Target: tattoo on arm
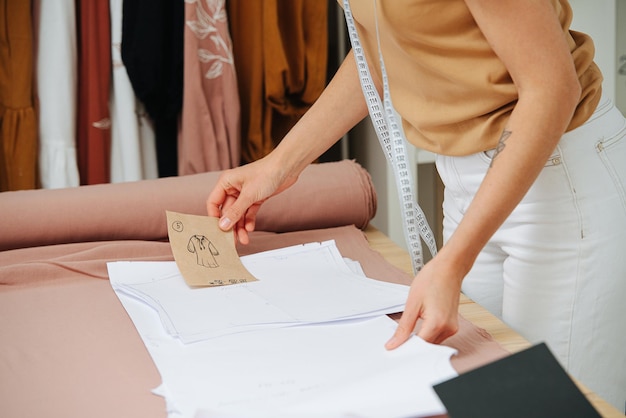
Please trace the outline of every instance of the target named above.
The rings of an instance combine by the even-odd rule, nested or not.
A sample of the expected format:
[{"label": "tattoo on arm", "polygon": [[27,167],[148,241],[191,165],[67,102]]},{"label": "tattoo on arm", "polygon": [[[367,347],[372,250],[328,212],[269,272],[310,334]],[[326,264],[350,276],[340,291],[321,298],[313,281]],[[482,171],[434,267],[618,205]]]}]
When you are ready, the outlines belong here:
[{"label": "tattoo on arm", "polygon": [[505,130],[504,130],[502,134],[496,147],[495,152],[492,158],[490,165],[490,167],[494,165],[493,164],[497,156],[502,152],[505,147],[505,143],[512,133],[511,131]]}]

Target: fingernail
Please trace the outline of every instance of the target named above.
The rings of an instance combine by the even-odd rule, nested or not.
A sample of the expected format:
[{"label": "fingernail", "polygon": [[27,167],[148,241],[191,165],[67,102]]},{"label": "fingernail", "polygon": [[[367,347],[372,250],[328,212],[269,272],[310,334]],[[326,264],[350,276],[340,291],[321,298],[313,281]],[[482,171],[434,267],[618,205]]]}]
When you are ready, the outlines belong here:
[{"label": "fingernail", "polygon": [[224,217],[220,219],[219,223],[219,227],[223,229],[226,229],[230,227],[231,223],[230,219],[226,217]]}]

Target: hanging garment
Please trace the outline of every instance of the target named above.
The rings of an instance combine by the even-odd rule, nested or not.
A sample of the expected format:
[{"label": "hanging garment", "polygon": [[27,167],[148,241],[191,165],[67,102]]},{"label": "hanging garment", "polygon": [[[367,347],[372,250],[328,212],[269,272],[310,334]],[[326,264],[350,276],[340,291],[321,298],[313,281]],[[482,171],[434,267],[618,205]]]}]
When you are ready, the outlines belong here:
[{"label": "hanging garment", "polygon": [[182,122],[178,140],[178,174],[183,175],[222,170],[238,166],[240,161],[240,108],[233,54],[225,7],[225,0],[210,1],[196,0],[185,0],[184,63],[184,82]]},{"label": "hanging garment", "polygon": [[33,4],[36,42],[35,52],[36,66],[37,95],[39,106],[39,170],[42,188],[55,188],[74,187],[80,184],[77,162],[76,145],[77,77],[77,48],[75,0],[35,0]]},{"label": "hanging garment", "polygon": [[111,136],[110,128],[111,124],[108,106],[111,74],[110,27],[109,5],[107,0],[78,0],[77,5],[79,43],[79,68],[77,142],[78,162],[81,184],[89,184],[106,183],[110,181],[110,158]]},{"label": "hanging garment", "polygon": [[270,152],[320,95],[326,85],[327,49],[327,27],[328,1],[288,0],[261,0],[252,2],[244,0],[230,0],[227,5],[239,87],[242,115],[242,153],[244,162],[250,162],[262,157]]},{"label": "hanging garment", "polygon": [[153,0],[124,0],[122,18],[122,36],[121,53],[124,64],[135,94],[142,103],[153,122],[156,140],[158,171],[160,177],[173,176],[177,175],[177,141],[180,113],[182,106],[183,76],[183,51],[184,5],[183,1]]},{"label": "hanging garment", "polygon": [[34,107],[33,88],[33,62],[32,11],[30,1],[16,0],[0,0],[0,8],[3,12],[0,16],[0,191],[27,189],[33,189],[38,186],[37,175],[37,119]]},{"label": "hanging garment", "polygon": [[111,131],[111,182],[135,181],[145,179],[152,179],[158,177],[154,132],[151,123],[141,104],[136,97],[126,71],[121,55],[123,0],[110,0],[112,79],[110,97]]}]

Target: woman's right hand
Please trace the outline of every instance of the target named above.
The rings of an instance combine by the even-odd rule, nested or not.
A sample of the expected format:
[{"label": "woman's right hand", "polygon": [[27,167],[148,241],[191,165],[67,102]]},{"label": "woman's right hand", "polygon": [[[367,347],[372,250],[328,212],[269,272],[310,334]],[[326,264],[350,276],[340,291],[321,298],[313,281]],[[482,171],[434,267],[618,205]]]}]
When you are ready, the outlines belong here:
[{"label": "woman's right hand", "polygon": [[208,216],[219,217],[219,227],[225,231],[233,229],[236,237],[243,245],[249,243],[249,232],[255,230],[256,216],[262,203],[270,197],[281,192],[294,184],[298,176],[286,171],[278,164],[274,163],[270,155],[264,158],[243,166],[224,171],[220,176],[217,183],[207,199],[207,206]]}]

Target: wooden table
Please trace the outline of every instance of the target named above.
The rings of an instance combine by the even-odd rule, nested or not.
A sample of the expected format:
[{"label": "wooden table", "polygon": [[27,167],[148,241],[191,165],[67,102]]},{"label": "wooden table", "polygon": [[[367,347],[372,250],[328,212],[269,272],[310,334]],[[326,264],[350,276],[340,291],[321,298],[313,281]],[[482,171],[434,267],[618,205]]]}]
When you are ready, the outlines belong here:
[{"label": "wooden table", "polygon": [[[459,311],[462,316],[479,327],[484,329],[502,346],[511,353],[515,353],[531,346],[529,342],[506,325],[499,319],[466,296],[461,293]],[[368,226],[365,231],[366,235],[371,247],[383,255],[386,260],[402,270],[412,274],[412,265],[410,257],[407,251],[400,247],[384,234],[372,226]],[[610,418],[624,418],[625,415],[580,383],[576,382],[581,390],[602,416]]]}]

